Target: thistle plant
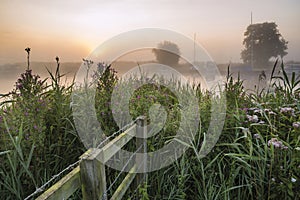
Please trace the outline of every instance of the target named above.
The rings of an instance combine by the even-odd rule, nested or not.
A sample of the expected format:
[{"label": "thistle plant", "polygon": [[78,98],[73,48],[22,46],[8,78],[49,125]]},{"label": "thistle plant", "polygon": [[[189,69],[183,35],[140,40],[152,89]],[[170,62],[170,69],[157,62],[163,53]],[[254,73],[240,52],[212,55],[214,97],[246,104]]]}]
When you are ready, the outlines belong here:
[{"label": "thistle plant", "polygon": [[31,48],[27,47],[25,50],[27,53],[27,70],[31,69],[29,68],[30,64],[29,57],[30,59],[30,52]]}]

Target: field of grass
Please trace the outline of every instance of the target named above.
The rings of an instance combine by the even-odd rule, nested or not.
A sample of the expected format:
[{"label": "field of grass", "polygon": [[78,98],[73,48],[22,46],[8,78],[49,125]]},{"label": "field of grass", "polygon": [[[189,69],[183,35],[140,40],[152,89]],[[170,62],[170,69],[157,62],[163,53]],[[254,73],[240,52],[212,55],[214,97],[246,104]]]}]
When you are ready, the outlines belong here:
[{"label": "field of grass", "polygon": [[[222,133],[217,143],[211,152],[204,158],[199,155],[199,151],[206,141],[205,137],[209,125],[214,91],[202,91],[199,85],[194,85],[191,90],[179,83],[176,88],[184,95],[190,93],[195,94],[198,99],[200,119],[200,124],[193,142],[183,156],[171,165],[154,172],[149,172],[147,184],[137,189],[128,190],[125,195],[126,199],[229,199],[300,199],[300,77],[293,73],[290,77],[285,73],[284,66],[276,62],[270,78],[270,82],[266,88],[261,88],[255,92],[246,92],[241,79],[234,79],[228,67],[227,79],[224,83],[226,99],[226,118]],[[74,87],[65,85],[61,82],[62,78],[58,61],[57,70],[50,74],[47,81],[34,74],[30,69],[25,71],[16,82],[15,88],[4,98],[0,111],[0,199],[23,199],[44,183],[71,163],[75,162],[82,153],[86,151],[77,133],[72,114],[72,94]],[[152,151],[159,149],[173,137],[179,126],[181,106],[173,93],[166,87],[158,87],[154,84],[148,84],[137,89],[130,98],[129,110],[133,119],[141,115],[148,115],[149,108],[156,103],[161,104],[166,110],[167,115],[165,128],[153,138],[149,138],[147,142],[148,148]],[[134,77],[129,80],[118,80],[115,70],[106,65],[103,74],[95,74],[94,83],[96,88],[95,103],[98,119],[107,137],[119,129],[113,118],[113,112],[122,112],[122,104],[119,110],[112,110],[109,105],[114,88],[119,81],[123,87],[140,82],[140,78]],[[118,175],[117,171],[107,168],[107,184],[112,183]],[[71,199],[80,199],[80,190]],[[132,149],[129,142],[128,149]]]}]

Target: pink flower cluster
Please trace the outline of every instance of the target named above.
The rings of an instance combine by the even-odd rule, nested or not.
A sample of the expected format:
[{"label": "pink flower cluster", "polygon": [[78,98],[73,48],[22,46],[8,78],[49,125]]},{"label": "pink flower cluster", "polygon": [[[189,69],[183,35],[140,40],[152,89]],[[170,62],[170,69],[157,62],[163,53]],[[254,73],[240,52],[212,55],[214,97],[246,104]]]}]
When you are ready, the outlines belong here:
[{"label": "pink flower cluster", "polygon": [[259,134],[255,134],[252,136],[256,139],[259,139],[260,137],[260,135]]},{"label": "pink flower cluster", "polygon": [[254,123],[258,122],[258,116],[256,115],[247,115],[247,118],[249,122],[254,122]]},{"label": "pink flower cluster", "polygon": [[264,109],[264,112],[269,114],[270,115],[275,115],[277,114],[270,109],[266,109],[268,108]]},{"label": "pink flower cluster", "polygon": [[[253,107],[255,108],[243,108],[242,110],[246,112],[247,116],[246,114],[247,119],[246,122],[257,123],[261,124],[265,124],[265,121],[259,119],[259,115],[262,116],[264,112],[269,114],[270,115],[275,115],[277,114],[270,109],[263,109],[257,108]],[[250,113],[251,111],[252,115]]]},{"label": "pink flower cluster", "polygon": [[272,139],[268,141],[268,146],[269,146],[273,145],[275,148],[288,149],[288,147],[284,145],[283,144],[283,143],[276,138],[272,138]]},{"label": "pink flower cluster", "polygon": [[293,108],[289,107],[282,107],[284,108],[280,108],[280,112],[284,114],[290,115],[294,116],[295,114],[294,115],[295,110]]},{"label": "pink flower cluster", "polygon": [[294,128],[300,128],[300,122],[294,122],[293,125]]}]

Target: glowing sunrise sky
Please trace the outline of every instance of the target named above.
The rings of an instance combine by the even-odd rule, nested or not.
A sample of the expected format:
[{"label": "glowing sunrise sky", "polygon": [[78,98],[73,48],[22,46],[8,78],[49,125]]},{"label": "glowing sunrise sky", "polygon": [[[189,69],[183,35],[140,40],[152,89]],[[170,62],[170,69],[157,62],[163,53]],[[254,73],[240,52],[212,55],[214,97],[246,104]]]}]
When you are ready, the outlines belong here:
[{"label": "glowing sunrise sky", "polygon": [[299,54],[300,50],[300,0],[294,0],[215,0],[159,0],[124,0],[120,1],[114,0],[71,1],[53,0],[49,1],[31,0],[1,0],[0,7],[0,64],[26,61],[26,56],[25,47],[32,47],[31,60],[38,61],[54,61],[55,56],[60,56],[62,62],[73,61],[81,61],[81,58],[87,57],[91,51],[104,41],[118,34],[135,29],[149,27],[171,29],[192,38],[195,32],[197,36],[197,42],[205,48],[216,62],[239,62],[242,47],[243,34],[250,22],[250,13],[253,12],[253,23],[269,21],[275,21],[281,33],[288,42],[288,54],[284,60],[300,60]]}]

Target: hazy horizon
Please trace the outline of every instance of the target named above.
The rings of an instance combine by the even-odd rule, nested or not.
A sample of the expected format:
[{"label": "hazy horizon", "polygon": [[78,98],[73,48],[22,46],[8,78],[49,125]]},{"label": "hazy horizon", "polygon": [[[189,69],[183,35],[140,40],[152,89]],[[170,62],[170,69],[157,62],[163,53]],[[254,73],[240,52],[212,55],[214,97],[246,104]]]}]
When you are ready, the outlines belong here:
[{"label": "hazy horizon", "polygon": [[[22,73],[24,73],[27,67],[27,62],[19,62],[19,63],[0,65],[0,94],[4,94],[10,92],[15,87],[15,83]],[[253,90],[254,85],[258,83],[258,77],[262,70],[260,69],[252,69],[250,65],[245,64],[241,63],[230,63],[230,72],[233,73],[233,77],[237,78],[239,74],[248,89],[252,88]],[[33,74],[38,74],[42,79],[49,78],[49,73],[48,75],[47,69],[54,73],[57,65],[55,61],[49,62],[34,62],[33,60],[30,64],[30,68],[33,72]],[[66,75],[62,78],[63,82],[62,83],[70,82],[74,77],[82,63],[83,62],[60,62],[60,68],[61,74]],[[137,63],[133,61],[126,61],[118,60],[112,64],[113,68],[118,72],[117,75],[120,76],[125,73],[129,71],[132,67],[137,65]],[[191,67],[186,66],[186,64],[179,64],[178,66],[173,68],[186,77],[192,77],[195,69]],[[227,73],[227,68],[229,63],[224,63],[220,64],[217,64],[219,70],[224,79]],[[291,70],[296,71],[297,74],[300,74],[300,61],[296,66],[296,68],[287,64],[289,73]],[[268,79],[271,72],[272,66],[265,70]],[[144,64],[143,62],[138,64]],[[153,63],[153,61],[149,63]]]},{"label": "hazy horizon", "polygon": [[[144,28],[152,28],[167,29],[180,33],[194,41],[205,49],[213,61],[219,64],[242,63],[240,54],[243,47],[244,32],[250,23],[251,11],[253,23],[275,22],[284,39],[288,41],[288,54],[284,57],[284,61],[300,61],[300,27],[298,26],[300,17],[300,1],[295,0],[279,1],[267,0],[263,1],[255,0],[251,1],[238,0],[218,1],[190,0],[186,1],[172,0],[153,1],[147,0],[143,1],[133,0],[115,1],[93,0],[86,2],[78,0],[72,1],[41,1],[37,0],[19,1],[2,0],[0,6],[0,87],[0,93],[11,89],[16,79],[26,68],[27,54],[24,49],[30,47],[30,63],[43,62],[41,67],[34,68],[37,72],[45,73],[44,65],[55,66],[55,57],[59,56],[61,63],[81,63],[83,58],[87,58],[100,44],[115,36],[128,31]],[[185,49],[188,54],[193,55],[193,47],[183,45],[179,49]],[[145,55],[135,55],[139,60]],[[9,66],[19,66],[16,71]],[[152,57],[155,55],[147,53]]]},{"label": "hazy horizon", "polygon": [[173,30],[193,39],[196,33],[196,42],[204,47],[216,63],[241,62],[240,55],[243,45],[244,32],[250,23],[250,14],[253,13],[253,23],[270,22],[276,23],[282,36],[288,41],[288,55],[284,57],[284,61],[299,61],[300,41],[300,29],[297,25],[300,18],[300,1],[295,0],[279,1],[268,0],[264,1],[242,1],[238,0],[218,1],[191,0],[183,2],[178,0],[172,1],[165,0],[157,2],[147,0],[142,2],[137,0],[111,1],[94,0],[89,2],[79,1],[39,1],[35,0],[23,1],[16,1],[2,0],[0,7],[0,19],[1,23],[0,32],[0,64],[23,62],[26,58],[25,47],[31,47],[31,61],[52,61],[58,55],[62,62],[77,62],[86,57],[99,45],[106,40],[121,33],[135,29],[151,27]]}]

